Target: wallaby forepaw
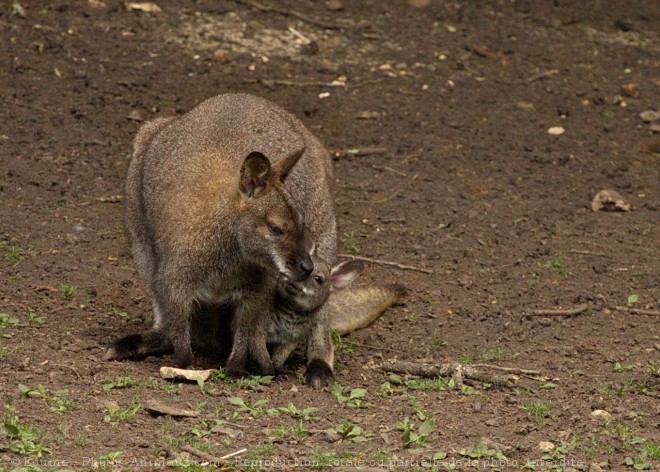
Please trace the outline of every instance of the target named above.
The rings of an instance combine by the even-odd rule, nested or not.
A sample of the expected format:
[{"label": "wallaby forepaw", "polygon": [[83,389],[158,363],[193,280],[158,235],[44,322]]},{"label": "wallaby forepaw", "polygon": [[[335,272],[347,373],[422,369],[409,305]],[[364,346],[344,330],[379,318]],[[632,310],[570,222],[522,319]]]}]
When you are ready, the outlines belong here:
[{"label": "wallaby forepaw", "polygon": [[305,382],[313,388],[318,389],[331,385],[334,381],[334,374],[329,364],[324,361],[317,359],[313,359],[307,366],[305,374]]}]

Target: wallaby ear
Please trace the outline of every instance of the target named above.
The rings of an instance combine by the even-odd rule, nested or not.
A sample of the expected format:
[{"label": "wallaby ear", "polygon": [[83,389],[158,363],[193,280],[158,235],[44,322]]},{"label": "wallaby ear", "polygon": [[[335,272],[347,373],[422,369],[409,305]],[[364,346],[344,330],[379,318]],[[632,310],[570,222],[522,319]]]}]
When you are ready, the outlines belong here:
[{"label": "wallaby ear", "polygon": [[239,187],[240,191],[247,197],[256,197],[266,186],[266,184],[272,174],[270,162],[266,156],[259,152],[251,152],[245,159],[241,167]]},{"label": "wallaby ear", "polygon": [[306,226],[304,226],[303,229],[304,247],[306,252],[312,257],[316,252],[316,245],[314,239],[313,234],[310,229]]},{"label": "wallaby ear", "polygon": [[330,277],[333,289],[341,289],[346,287],[352,283],[363,270],[364,266],[361,262],[352,260],[354,261],[347,261],[336,265],[332,268]]},{"label": "wallaby ear", "polygon": [[273,171],[275,175],[277,175],[281,183],[284,183],[290,172],[295,165],[303,154],[304,154],[306,147],[303,146],[301,149],[295,151],[283,158],[276,162],[273,166]]}]

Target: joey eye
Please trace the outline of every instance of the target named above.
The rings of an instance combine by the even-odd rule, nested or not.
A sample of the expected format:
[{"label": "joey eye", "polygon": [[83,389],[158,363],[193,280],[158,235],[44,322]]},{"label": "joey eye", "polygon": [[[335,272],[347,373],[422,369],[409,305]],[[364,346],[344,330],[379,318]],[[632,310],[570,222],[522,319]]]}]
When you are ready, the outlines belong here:
[{"label": "joey eye", "polygon": [[267,225],[270,232],[272,234],[276,236],[280,236],[284,234],[284,233],[280,228],[275,225],[271,223],[270,223]]},{"label": "joey eye", "polygon": [[319,275],[315,275],[314,278],[315,282],[320,285],[322,285],[324,281],[324,279],[323,277]]}]

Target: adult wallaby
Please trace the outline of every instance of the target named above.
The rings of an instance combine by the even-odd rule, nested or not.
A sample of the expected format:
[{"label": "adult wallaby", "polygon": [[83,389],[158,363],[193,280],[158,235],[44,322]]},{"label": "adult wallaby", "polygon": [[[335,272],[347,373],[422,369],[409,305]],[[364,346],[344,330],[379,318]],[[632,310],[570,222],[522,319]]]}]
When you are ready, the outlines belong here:
[{"label": "adult wallaby", "polygon": [[[174,349],[176,365],[185,366],[191,362],[190,322],[194,307],[200,304],[230,304],[234,315],[234,343],[227,367],[228,375],[243,375],[246,371],[249,335],[256,318],[271,307],[273,294],[265,289],[268,280],[279,273],[294,280],[305,280],[314,268],[305,245],[305,226],[313,233],[319,256],[334,264],[336,251],[336,230],[332,186],[333,177],[330,157],[318,140],[292,115],[270,102],[248,94],[226,94],[209,99],[181,117],[157,119],[147,123],[138,131],[126,184],[127,229],[134,258],[145,279],[154,303],[154,323],[150,331],[121,338],[112,345],[106,354],[106,359],[121,359],[159,353]],[[326,385],[332,378],[332,366],[312,367],[308,371],[309,380]],[[321,323],[313,331],[313,337],[320,340],[330,337],[327,327]],[[273,372],[272,364],[269,360],[258,368],[265,374]]]}]

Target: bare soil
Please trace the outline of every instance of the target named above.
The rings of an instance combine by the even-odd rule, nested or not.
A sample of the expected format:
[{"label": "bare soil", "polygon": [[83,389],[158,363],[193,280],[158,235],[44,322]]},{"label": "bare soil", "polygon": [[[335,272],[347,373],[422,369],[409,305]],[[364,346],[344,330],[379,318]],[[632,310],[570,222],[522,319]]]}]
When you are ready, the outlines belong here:
[{"label": "bare soil", "polygon": [[[162,12],[134,11],[118,0],[40,1],[1,4],[0,215],[0,398],[6,411],[0,431],[0,471],[34,465],[33,470],[199,470],[204,458],[184,450],[191,446],[216,458],[246,448],[225,467],[241,470],[377,469],[610,470],[660,469],[660,317],[659,171],[658,136],[639,114],[660,107],[660,10],[655,0],[581,2],[509,0],[472,2],[343,0],[343,10],[333,11],[323,1],[159,1]],[[243,382],[172,383],[159,379],[159,367],[172,363],[169,357],[119,363],[100,360],[106,346],[116,337],[148,327],[151,303],[131,260],[123,230],[122,187],[133,137],[141,122],[163,114],[183,113],[211,95],[241,91],[261,95],[287,108],[306,123],[334,155],[341,252],[413,266],[433,273],[370,263],[359,284],[399,281],[411,290],[404,303],[387,311],[375,324],[341,341],[336,358],[337,381],[345,393],[363,397],[342,402],[329,390],[313,391],[302,383],[303,361],[295,358],[286,379]],[[467,380],[463,386],[447,379],[424,385],[411,376],[392,377],[378,368],[389,358],[492,365],[540,372],[522,375],[477,366],[482,374],[512,376],[512,387]],[[591,211],[591,198],[602,189],[616,189],[633,208],[628,212]],[[201,412],[198,418],[151,416],[143,406],[150,400]],[[289,405],[317,410],[301,419],[290,412],[265,411]],[[534,310],[569,310],[587,304],[579,314],[536,316]],[[199,357],[196,367],[220,368]],[[275,11],[257,7],[277,3]]]}]

